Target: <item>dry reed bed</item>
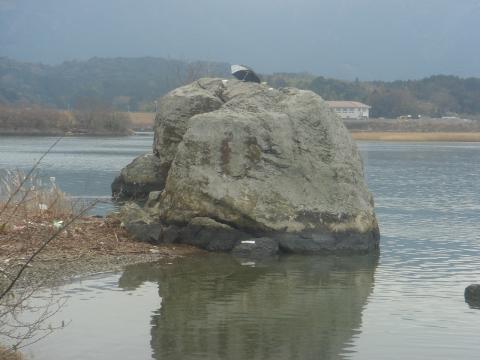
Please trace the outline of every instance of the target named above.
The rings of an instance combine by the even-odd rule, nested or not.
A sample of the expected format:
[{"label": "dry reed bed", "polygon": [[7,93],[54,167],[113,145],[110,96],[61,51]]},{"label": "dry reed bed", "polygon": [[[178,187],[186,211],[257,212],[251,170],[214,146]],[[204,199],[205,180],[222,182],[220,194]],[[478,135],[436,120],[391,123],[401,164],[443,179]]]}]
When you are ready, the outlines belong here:
[{"label": "dry reed bed", "polygon": [[133,128],[153,128],[155,120],[155,113],[147,112],[130,112],[125,114],[129,115],[128,116],[130,121],[130,126]]},{"label": "dry reed bed", "polygon": [[[189,253],[192,249],[175,246],[164,246],[160,247],[149,244],[134,241],[122,227],[119,221],[113,218],[80,217],[69,226],[60,232],[58,236],[36,257],[35,261],[56,260],[72,260],[100,255],[122,255],[145,254],[157,254],[163,257],[169,257]],[[39,215],[27,216],[21,211],[8,220],[8,224],[0,233],[0,259],[11,261],[24,259],[29,256],[42,245],[44,241],[53,235],[58,231],[58,226],[68,223],[71,217],[56,217],[47,211]],[[0,218],[0,224],[6,219]]]},{"label": "dry reed bed", "polygon": [[7,348],[0,345],[0,360],[24,360],[25,358],[21,353]]},{"label": "dry reed bed", "polygon": [[7,261],[9,259],[28,258],[48,239],[58,233],[52,241],[36,256],[35,261],[42,260],[67,259],[103,255],[156,254],[167,257],[189,253],[193,250],[187,247],[169,246],[158,247],[150,244],[137,242],[122,227],[120,221],[113,217],[101,218],[91,217],[85,215],[90,208],[94,207],[96,203],[86,204],[80,204],[74,201],[57,187],[54,178],[50,178],[46,183],[37,177],[16,172],[8,172],[0,180],[0,199],[8,199],[0,203],[0,260]]},{"label": "dry reed bed", "polygon": [[395,141],[428,141],[449,142],[447,141],[456,142],[480,142],[480,132],[381,132],[366,131],[362,132],[351,132],[353,139],[358,140]]}]

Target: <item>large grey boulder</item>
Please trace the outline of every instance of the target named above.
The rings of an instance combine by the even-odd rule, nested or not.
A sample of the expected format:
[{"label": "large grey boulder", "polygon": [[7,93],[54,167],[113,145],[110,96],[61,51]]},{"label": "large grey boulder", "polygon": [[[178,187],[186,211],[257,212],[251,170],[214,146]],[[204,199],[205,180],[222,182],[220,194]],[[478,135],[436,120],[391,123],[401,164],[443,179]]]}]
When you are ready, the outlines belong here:
[{"label": "large grey boulder", "polygon": [[[167,173],[165,187],[155,203],[149,203],[149,210],[162,224],[189,227],[195,218],[212,219],[211,234],[217,234],[222,223],[224,231],[231,230],[233,242],[239,242],[243,236],[237,237],[236,232],[247,233],[249,238],[266,236],[277,240],[281,250],[289,252],[303,252],[372,251],[378,249],[379,231],[374,212],[372,197],[368,191],[363,174],[362,161],[355,144],[342,122],[319,96],[311,92],[290,88],[275,90],[264,85],[233,80],[203,79],[173,91],[163,98],[156,121],[154,150]],[[203,220],[202,237],[208,239],[208,221]],[[232,248],[232,240],[227,243],[226,250]],[[202,242],[202,247],[209,247]]]},{"label": "large grey boulder", "polygon": [[160,190],[164,189],[167,171],[165,169],[162,165],[158,157],[153,154],[145,154],[134,159],[132,163],[123,168],[119,176],[114,181],[111,186],[113,197],[119,199],[143,199],[147,197],[151,191]]}]

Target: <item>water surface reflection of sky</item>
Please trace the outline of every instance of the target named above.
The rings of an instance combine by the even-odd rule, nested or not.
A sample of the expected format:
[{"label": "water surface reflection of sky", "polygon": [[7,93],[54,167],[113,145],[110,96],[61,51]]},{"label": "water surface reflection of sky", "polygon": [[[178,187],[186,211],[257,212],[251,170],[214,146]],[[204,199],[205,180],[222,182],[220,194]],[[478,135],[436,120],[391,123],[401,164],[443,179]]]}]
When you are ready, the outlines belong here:
[{"label": "water surface reflection of sky", "polygon": [[[72,343],[80,338],[85,348],[97,349],[103,343],[102,358],[115,358],[120,350],[124,358],[141,358],[145,357],[199,359],[236,358],[319,359],[475,359],[480,352],[480,310],[471,309],[463,300],[465,286],[480,282],[480,143],[404,143],[360,142],[359,146],[363,156],[368,184],[374,195],[381,232],[381,253],[373,265],[332,258],[313,257],[283,258],[251,269],[218,257],[203,263],[199,258],[192,262],[131,267],[124,273],[95,279],[98,294],[86,282],[77,286],[76,299],[70,302],[61,316],[73,321],[63,333],[77,335],[55,335],[32,347],[36,359],[54,359],[60,348],[72,349],[71,358],[89,359],[74,352],[79,349]],[[75,194],[108,196],[110,183],[117,172],[135,156],[150,149],[152,138],[69,139],[40,170],[58,177],[59,185]],[[48,143],[49,139],[0,138],[0,168],[28,166]]]}]

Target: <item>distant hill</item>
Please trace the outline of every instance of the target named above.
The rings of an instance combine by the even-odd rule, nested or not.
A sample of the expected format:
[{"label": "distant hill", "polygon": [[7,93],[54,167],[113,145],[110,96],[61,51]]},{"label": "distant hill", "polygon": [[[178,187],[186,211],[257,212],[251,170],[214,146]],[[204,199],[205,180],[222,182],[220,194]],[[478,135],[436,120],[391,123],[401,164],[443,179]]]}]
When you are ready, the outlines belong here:
[{"label": "distant hill", "polygon": [[480,114],[480,78],[474,78],[464,79],[454,76],[438,75],[419,80],[384,82],[344,82],[322,78],[315,78],[309,88],[328,99],[346,99],[357,100],[368,104],[373,107],[371,113],[373,117],[396,117],[402,115],[426,115],[435,117],[458,114],[465,115],[475,115]]},{"label": "distant hill", "polygon": [[[170,90],[204,76],[230,77],[229,64],[217,62],[189,62],[161,58],[145,57],[143,58],[93,58],[87,61],[69,61],[55,66],[20,62],[6,58],[0,58],[0,103],[11,105],[35,104],[62,109],[109,108],[116,111],[154,111],[154,101]],[[371,113],[373,117],[396,117],[402,115],[419,115],[437,117],[457,114],[480,116],[480,79],[441,75],[434,76],[419,80],[386,82],[380,81],[345,81],[327,78],[306,73],[276,73],[262,76],[272,87],[293,86],[314,91],[327,100],[350,100],[359,101],[372,106]]]},{"label": "distant hill", "polygon": [[294,86],[314,91],[326,100],[350,100],[363,102],[371,106],[371,116],[391,118],[403,115],[419,115],[435,117],[450,115],[480,115],[480,78],[468,78],[464,79],[456,76],[438,75],[419,80],[386,82],[380,81],[369,82],[355,81],[347,81],[317,77],[307,74],[288,74],[282,73],[270,75],[265,77],[272,86]]},{"label": "distant hill", "polygon": [[96,102],[100,101],[111,106],[117,110],[153,110],[153,101],[169,91],[183,84],[188,83],[201,76],[229,76],[229,65],[225,63],[203,62],[189,62],[159,58],[146,57],[142,58],[93,58],[87,61],[70,61],[54,66],[20,62],[6,58],[0,58],[0,103],[19,104],[38,104],[65,109],[74,108],[92,99]]}]

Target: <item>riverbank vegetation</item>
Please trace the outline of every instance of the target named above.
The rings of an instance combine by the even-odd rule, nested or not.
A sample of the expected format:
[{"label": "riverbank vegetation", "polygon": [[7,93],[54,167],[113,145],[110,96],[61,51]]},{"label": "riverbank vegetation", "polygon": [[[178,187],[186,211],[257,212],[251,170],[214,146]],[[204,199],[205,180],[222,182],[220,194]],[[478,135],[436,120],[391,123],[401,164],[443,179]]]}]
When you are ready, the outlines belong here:
[{"label": "riverbank vegetation", "polygon": [[405,142],[409,141],[418,142],[424,142],[428,141],[435,142],[480,142],[480,132],[384,132],[370,131],[368,132],[353,132],[352,136],[354,140],[369,141],[394,141]]},{"label": "riverbank vegetation", "polygon": [[350,130],[352,137],[356,140],[393,141],[443,141],[476,142],[480,141],[480,120],[475,120],[455,118],[421,118],[419,119],[380,119],[358,120],[344,120],[345,125]]},{"label": "riverbank vegetation", "polygon": [[7,347],[0,346],[0,359],[3,360],[23,360],[25,359],[21,353],[11,349]]},{"label": "riverbank vegetation", "polygon": [[421,132],[423,133],[446,132],[455,133],[480,132],[480,120],[476,120],[455,118],[422,118],[418,119],[379,119],[357,120],[344,120],[346,127],[352,132]]},{"label": "riverbank vegetation", "polygon": [[97,135],[125,135],[129,133],[130,125],[128,115],[107,109],[97,108],[82,108],[82,110],[68,111],[60,110],[52,108],[46,108],[38,105],[24,106],[16,106],[0,105],[0,134],[9,135],[53,135],[74,134]]}]

